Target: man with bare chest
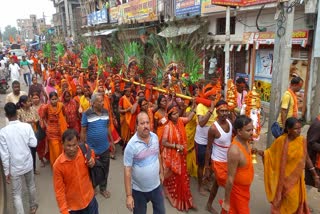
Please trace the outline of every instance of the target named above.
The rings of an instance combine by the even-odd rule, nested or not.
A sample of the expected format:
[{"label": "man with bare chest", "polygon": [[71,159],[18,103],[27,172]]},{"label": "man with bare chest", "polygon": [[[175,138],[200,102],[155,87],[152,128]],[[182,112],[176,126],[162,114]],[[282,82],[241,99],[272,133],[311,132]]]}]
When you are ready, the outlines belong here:
[{"label": "man with bare chest", "polygon": [[213,209],[212,204],[213,201],[216,196],[219,186],[224,187],[226,183],[227,175],[227,153],[231,143],[232,137],[232,125],[228,118],[229,112],[227,102],[221,99],[215,106],[218,117],[214,124],[210,128],[208,132],[208,142],[206,151],[205,166],[205,177],[209,178],[210,174],[210,154],[211,156],[211,168],[213,171],[215,176],[208,201],[206,207],[207,210],[212,213],[218,213]]}]

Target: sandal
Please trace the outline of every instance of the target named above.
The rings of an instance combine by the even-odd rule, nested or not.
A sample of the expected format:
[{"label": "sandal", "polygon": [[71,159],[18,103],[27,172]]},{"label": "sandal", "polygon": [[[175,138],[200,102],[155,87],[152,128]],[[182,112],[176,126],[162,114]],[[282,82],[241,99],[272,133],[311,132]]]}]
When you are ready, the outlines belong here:
[{"label": "sandal", "polygon": [[109,191],[105,190],[106,191],[100,191],[100,193],[103,197],[107,199],[111,197],[111,193]]},{"label": "sandal", "polygon": [[116,156],[113,154],[111,154],[110,157],[111,159],[116,160]]},{"label": "sandal", "polygon": [[38,205],[35,205],[34,207],[30,209],[30,214],[36,214],[37,208],[38,210]]}]

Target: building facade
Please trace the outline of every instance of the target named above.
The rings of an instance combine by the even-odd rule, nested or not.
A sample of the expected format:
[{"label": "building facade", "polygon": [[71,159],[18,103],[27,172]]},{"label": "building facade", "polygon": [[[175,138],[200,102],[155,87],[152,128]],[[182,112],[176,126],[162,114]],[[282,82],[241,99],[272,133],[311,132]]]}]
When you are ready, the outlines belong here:
[{"label": "building facade", "polygon": [[18,19],[17,22],[18,29],[21,41],[29,41],[34,40],[36,35],[40,35],[46,32],[47,29],[50,28],[50,25],[47,25],[45,21],[45,18],[37,18],[36,15],[30,15],[30,18],[28,19]]},{"label": "building facade", "polygon": [[[212,4],[215,0],[134,0],[126,1],[122,0],[96,1],[82,0],[82,17],[87,17],[83,28],[86,36],[97,39],[99,44],[104,43],[113,32],[118,31],[117,36],[119,40],[127,40],[140,39],[139,29],[144,28],[146,32],[154,33],[169,39],[180,38],[186,35],[200,35],[199,40],[202,44],[204,75],[207,79],[213,71],[220,72],[222,78],[227,65],[230,73],[230,78],[235,79],[241,76],[247,80],[249,88],[256,86],[261,96],[264,106],[268,107],[270,100],[273,63],[276,23],[275,17],[277,1],[272,0],[250,1],[250,5],[243,5],[231,8],[230,19],[230,48],[226,50],[226,37],[225,33],[226,23],[226,7]],[[305,3],[295,5],[293,34],[292,35],[292,52],[290,62],[290,71],[288,71],[288,83],[291,77],[299,75],[304,81],[304,85],[299,95],[299,107],[303,117],[312,107],[311,103],[307,105],[308,95],[307,91],[311,88],[310,79],[313,74],[318,72],[312,67],[313,41],[313,36],[315,28],[315,11],[316,5],[310,7],[311,0]],[[227,50],[230,55],[230,61],[225,63],[225,54]],[[221,0],[221,2],[228,2],[228,0]]]},{"label": "building facade", "polygon": [[70,37],[76,38],[80,31],[82,24],[83,26],[81,16],[82,16],[80,4],[80,0],[52,0],[53,3],[56,10],[56,12],[53,16],[53,23],[56,35],[62,37]]}]

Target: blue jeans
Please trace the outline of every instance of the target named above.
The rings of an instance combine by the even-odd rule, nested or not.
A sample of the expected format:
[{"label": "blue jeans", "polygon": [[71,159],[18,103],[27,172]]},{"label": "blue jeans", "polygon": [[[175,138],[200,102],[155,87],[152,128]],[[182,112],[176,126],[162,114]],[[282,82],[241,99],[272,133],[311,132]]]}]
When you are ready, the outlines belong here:
[{"label": "blue jeans", "polygon": [[98,204],[96,199],[94,196],[92,200],[89,204],[85,209],[74,211],[69,211],[70,214],[99,214],[98,208]]},{"label": "blue jeans", "polygon": [[30,74],[31,76],[30,72],[23,74],[24,78],[24,80],[27,86],[30,86],[31,84],[31,78]]},{"label": "blue jeans", "polygon": [[134,201],[134,207],[133,214],[146,214],[147,210],[147,204],[150,200],[152,202],[153,210],[153,214],[165,214],[164,198],[162,186],[160,184],[157,188],[149,192],[142,192],[134,190],[132,190],[132,194]]}]

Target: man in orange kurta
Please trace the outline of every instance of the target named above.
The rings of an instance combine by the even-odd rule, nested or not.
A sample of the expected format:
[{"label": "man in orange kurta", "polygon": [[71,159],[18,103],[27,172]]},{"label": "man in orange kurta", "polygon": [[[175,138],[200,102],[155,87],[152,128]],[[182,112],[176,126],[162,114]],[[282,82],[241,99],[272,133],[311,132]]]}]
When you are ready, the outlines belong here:
[{"label": "man in orange kurta", "polygon": [[63,147],[64,149],[62,154],[57,159],[53,167],[53,180],[54,188],[59,209],[61,214],[78,213],[87,213],[98,214],[98,204],[95,198],[94,190],[91,182],[88,167],[94,167],[94,153],[91,149],[91,158],[87,161],[78,145],[79,139],[78,134],[74,129],[69,129],[62,135]]},{"label": "man in orange kurta", "polygon": [[249,214],[250,212],[249,206],[250,196],[250,187],[253,180],[254,174],[253,164],[252,163],[251,150],[249,146],[249,142],[252,137],[253,133],[253,124],[251,119],[245,115],[241,115],[235,120],[234,125],[234,129],[236,130],[237,134],[233,140],[228,152],[228,175],[226,184],[225,189],[225,197],[224,201],[222,205],[223,212],[221,213],[226,213],[227,210],[229,214]]}]

